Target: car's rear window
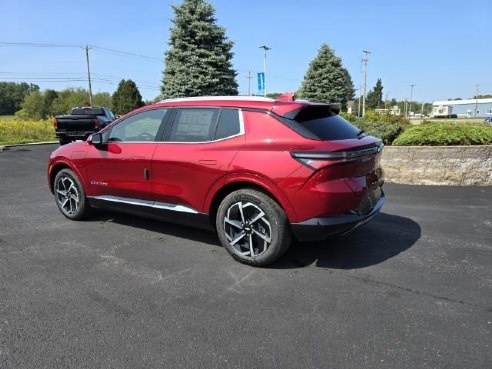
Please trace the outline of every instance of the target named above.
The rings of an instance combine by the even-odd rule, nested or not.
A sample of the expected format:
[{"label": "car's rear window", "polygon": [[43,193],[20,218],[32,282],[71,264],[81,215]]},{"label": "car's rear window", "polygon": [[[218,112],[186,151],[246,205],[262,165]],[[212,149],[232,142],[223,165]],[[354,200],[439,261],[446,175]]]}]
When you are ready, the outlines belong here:
[{"label": "car's rear window", "polygon": [[105,115],[104,110],[101,108],[91,108],[87,107],[89,108],[76,108],[72,109],[71,114],[72,115],[82,115],[86,114],[95,115]]},{"label": "car's rear window", "polygon": [[339,140],[356,138],[361,131],[356,127],[333,111],[331,107],[327,106],[314,106],[301,109],[292,119],[287,119],[289,126],[305,137],[318,139],[323,141],[328,140]]}]

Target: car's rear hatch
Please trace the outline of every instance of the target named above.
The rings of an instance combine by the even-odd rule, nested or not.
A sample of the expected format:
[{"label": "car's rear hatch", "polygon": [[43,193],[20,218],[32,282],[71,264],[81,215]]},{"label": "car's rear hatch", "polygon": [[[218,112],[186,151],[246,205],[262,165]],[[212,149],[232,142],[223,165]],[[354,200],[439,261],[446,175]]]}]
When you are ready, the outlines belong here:
[{"label": "car's rear hatch", "polygon": [[320,104],[308,104],[285,115],[282,120],[300,134],[308,139],[306,144],[291,152],[291,156],[314,170],[313,177],[322,175],[325,180],[335,180],[342,179],[349,185],[356,195],[361,195],[369,190],[374,190],[383,184],[383,174],[380,163],[380,158],[383,145],[380,139],[367,135],[360,129],[348,122],[338,114],[338,109],[332,105]]}]

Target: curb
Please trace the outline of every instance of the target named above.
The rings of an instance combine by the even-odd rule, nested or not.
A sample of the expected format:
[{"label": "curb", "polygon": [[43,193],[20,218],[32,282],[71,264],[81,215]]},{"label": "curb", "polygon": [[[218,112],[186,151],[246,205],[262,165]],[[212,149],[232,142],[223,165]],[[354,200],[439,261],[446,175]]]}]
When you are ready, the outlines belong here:
[{"label": "curb", "polygon": [[48,141],[44,142],[37,142],[33,143],[17,144],[0,146],[0,152],[7,150],[12,147],[25,146],[43,145],[52,144],[57,144],[60,142],[56,141]]}]

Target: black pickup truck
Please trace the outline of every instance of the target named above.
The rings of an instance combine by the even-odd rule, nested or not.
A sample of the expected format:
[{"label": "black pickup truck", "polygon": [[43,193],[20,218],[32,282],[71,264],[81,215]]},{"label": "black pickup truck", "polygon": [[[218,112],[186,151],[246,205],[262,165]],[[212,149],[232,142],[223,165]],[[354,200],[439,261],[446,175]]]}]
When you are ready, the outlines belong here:
[{"label": "black pickup truck", "polygon": [[100,130],[116,119],[111,110],[105,107],[83,107],[81,108],[74,108],[69,115],[59,115],[54,118],[54,124],[56,136],[58,138],[61,145],[69,143],[76,140],[86,140],[89,135]]}]

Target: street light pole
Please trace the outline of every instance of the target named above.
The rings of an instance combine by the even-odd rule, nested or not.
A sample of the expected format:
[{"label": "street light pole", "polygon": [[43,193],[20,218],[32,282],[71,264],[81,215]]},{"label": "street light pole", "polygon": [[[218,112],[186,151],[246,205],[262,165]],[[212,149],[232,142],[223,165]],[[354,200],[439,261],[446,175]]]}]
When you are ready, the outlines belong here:
[{"label": "street light pole", "polygon": [[410,85],[411,89],[409,105],[408,114],[409,116],[412,109],[412,101],[413,93],[413,89],[415,85],[416,84],[412,84]]},{"label": "street light pole", "polygon": [[365,116],[365,105],[367,86],[367,70],[368,54],[372,54],[371,53],[370,51],[363,50],[363,52],[365,55],[363,60],[365,68],[364,69],[364,82],[363,99],[362,116]]},{"label": "street light pole", "polygon": [[258,47],[264,50],[264,89],[264,94],[265,98],[267,94],[266,84],[267,64],[267,51],[270,50],[271,50],[271,48],[265,45],[261,45],[263,46]]}]

